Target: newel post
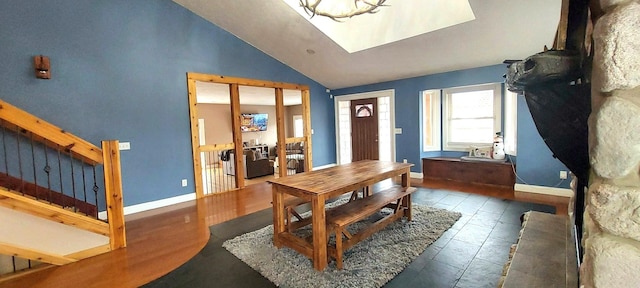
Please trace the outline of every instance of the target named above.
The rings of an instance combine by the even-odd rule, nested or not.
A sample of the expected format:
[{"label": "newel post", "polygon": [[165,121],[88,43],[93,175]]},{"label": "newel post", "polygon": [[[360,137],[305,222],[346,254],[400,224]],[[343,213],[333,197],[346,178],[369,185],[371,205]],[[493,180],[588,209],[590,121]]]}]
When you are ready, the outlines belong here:
[{"label": "newel post", "polygon": [[104,161],[104,169],[105,192],[108,222],[110,231],[110,246],[112,250],[126,247],[126,239],[124,213],[122,183],[120,157],[119,144],[119,140],[109,140],[107,141],[102,141],[102,149]]}]

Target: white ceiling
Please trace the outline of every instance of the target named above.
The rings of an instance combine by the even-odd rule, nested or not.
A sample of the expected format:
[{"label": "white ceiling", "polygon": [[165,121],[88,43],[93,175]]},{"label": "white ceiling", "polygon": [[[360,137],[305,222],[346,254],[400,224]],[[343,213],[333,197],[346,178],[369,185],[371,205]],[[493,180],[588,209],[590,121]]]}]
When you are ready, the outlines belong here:
[{"label": "white ceiling", "polygon": [[[552,46],[560,14],[561,0],[468,0],[476,19],[464,23],[361,51],[349,53],[281,0],[242,1],[238,0],[173,0],[176,2],[262,51],[330,89],[342,88],[496,64],[506,59],[523,59],[543,50],[544,45]],[[388,30],[380,31],[366,28],[357,32],[364,38],[373,33],[392,33],[419,22],[413,20],[400,27],[394,24],[384,25]],[[394,9],[402,1],[417,5],[427,0],[386,0],[388,6],[379,9]],[[376,17],[380,13],[359,16]],[[313,54],[306,51],[313,50]]]}]

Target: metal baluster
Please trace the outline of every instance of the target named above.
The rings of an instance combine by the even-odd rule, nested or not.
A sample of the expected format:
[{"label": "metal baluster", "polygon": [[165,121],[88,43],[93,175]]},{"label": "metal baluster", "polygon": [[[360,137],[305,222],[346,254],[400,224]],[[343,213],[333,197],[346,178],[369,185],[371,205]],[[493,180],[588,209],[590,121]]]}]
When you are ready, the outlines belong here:
[{"label": "metal baluster", "polygon": [[58,204],[62,206],[63,209],[65,207],[64,202],[65,197],[64,196],[63,179],[62,175],[61,156],[61,151],[59,150],[57,150],[59,174],[60,187],[61,199],[61,203]]},{"label": "metal baluster", "polygon": [[23,196],[25,195],[24,190],[24,183],[22,167],[20,147],[20,136],[19,131],[16,131],[17,154],[18,156],[19,173],[20,179],[20,188],[19,190]]},{"label": "metal baluster", "polygon": [[30,134],[30,139],[32,158],[32,162],[34,181],[35,191],[34,191],[36,199],[40,199],[38,189],[39,185],[38,185],[36,169],[35,154],[34,149],[33,134]]},{"label": "metal baluster", "polygon": [[[93,173],[93,177],[94,185],[93,187],[96,211],[99,209],[98,202],[98,196],[97,191],[98,193],[99,187],[97,186],[96,173],[96,167],[94,166],[92,166]],[[98,218],[97,214],[96,213],[96,218]]]},{"label": "metal baluster", "polygon": [[200,153],[201,159],[201,163],[205,163],[200,165],[202,165],[200,173],[204,172],[204,174],[202,177],[202,183],[203,194],[206,195],[211,192],[209,182],[211,178],[210,178],[208,166],[207,164],[209,159],[208,158],[208,152],[202,152]]},{"label": "metal baluster", "polygon": [[71,170],[72,191],[73,199],[73,208],[74,212],[78,212],[77,203],[76,193],[75,180],[74,166],[73,163],[74,162],[73,153],[70,149],[69,151],[69,155],[70,159],[69,158]]},{"label": "metal baluster", "polygon": [[[83,197],[83,199],[84,203],[88,203],[87,200],[86,182],[85,173],[86,164],[82,158],[81,161],[82,179]],[[88,215],[87,211],[84,213]]]},{"label": "metal baluster", "polygon": [[[214,166],[208,169],[207,170],[207,175],[209,175],[209,193],[206,194],[212,194],[216,192],[217,181],[216,174],[216,165],[212,165]],[[211,151],[206,155],[208,156],[207,163],[213,163],[209,160],[214,159],[215,162],[215,157],[216,151]]]},{"label": "metal baluster", "polygon": [[4,158],[5,172],[7,179],[6,177],[7,183],[7,188],[11,188],[9,187],[9,172],[8,163],[6,143],[5,135],[6,131],[6,128],[4,124],[4,120],[2,120],[2,139]]},{"label": "metal baluster", "polygon": [[15,273],[17,268],[16,265],[16,257],[14,256],[12,256],[12,260],[13,270]]},{"label": "metal baluster", "polygon": [[50,205],[52,201],[52,199],[51,180],[50,175],[51,168],[49,164],[48,156],[48,152],[46,144],[43,141],[43,146],[45,157],[45,166],[43,170],[44,170],[47,175],[47,179],[48,199]]},{"label": "metal baluster", "polygon": [[226,189],[226,182],[227,182],[225,178],[224,166],[222,166],[220,157],[220,153],[224,153],[224,150],[220,150],[216,155],[217,155],[216,161],[217,165],[217,169],[215,170],[216,176],[216,192],[218,192],[222,191]]}]

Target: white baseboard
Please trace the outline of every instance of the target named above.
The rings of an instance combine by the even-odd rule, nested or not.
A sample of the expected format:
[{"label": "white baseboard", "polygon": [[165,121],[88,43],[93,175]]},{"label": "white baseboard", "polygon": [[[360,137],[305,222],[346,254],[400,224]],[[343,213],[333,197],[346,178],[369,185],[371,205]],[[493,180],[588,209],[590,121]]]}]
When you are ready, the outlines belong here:
[{"label": "white baseboard", "polygon": [[331,163],[333,164],[328,164],[326,165],[313,167],[312,170],[320,170],[336,166],[338,165],[335,163]]},{"label": "white baseboard", "polygon": [[[168,206],[177,204],[196,199],[195,193],[191,193],[182,195],[164,199],[128,206],[124,207],[124,215],[128,215]],[[313,170],[318,170],[333,167],[338,165],[333,163],[325,165],[313,167]],[[410,178],[422,179],[423,174],[418,172],[411,172]],[[107,218],[107,211],[102,211],[98,213],[99,219],[106,220]]]},{"label": "white baseboard", "polygon": [[410,174],[410,178],[419,179],[423,179],[423,173],[419,172],[411,172]]},{"label": "white baseboard", "polygon": [[572,198],[574,194],[572,190],[568,188],[563,188],[551,187],[541,186],[522,184],[516,183],[514,186],[514,191],[518,191],[525,192],[542,194],[555,196],[566,197]]},{"label": "white baseboard", "polygon": [[[182,195],[158,200],[124,207],[124,215],[127,215],[159,208],[177,204],[196,199],[196,192]],[[101,211],[98,215],[99,219],[106,220],[107,218],[107,211]]]}]

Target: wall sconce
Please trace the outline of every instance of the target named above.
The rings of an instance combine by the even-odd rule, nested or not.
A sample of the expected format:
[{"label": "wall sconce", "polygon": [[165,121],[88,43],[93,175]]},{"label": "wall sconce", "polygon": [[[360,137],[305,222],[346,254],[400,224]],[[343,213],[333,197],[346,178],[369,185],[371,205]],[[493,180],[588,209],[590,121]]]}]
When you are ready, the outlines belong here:
[{"label": "wall sconce", "polygon": [[50,62],[48,57],[46,56],[40,55],[38,56],[34,56],[34,64],[36,77],[40,79],[49,79],[51,78],[50,71]]}]

